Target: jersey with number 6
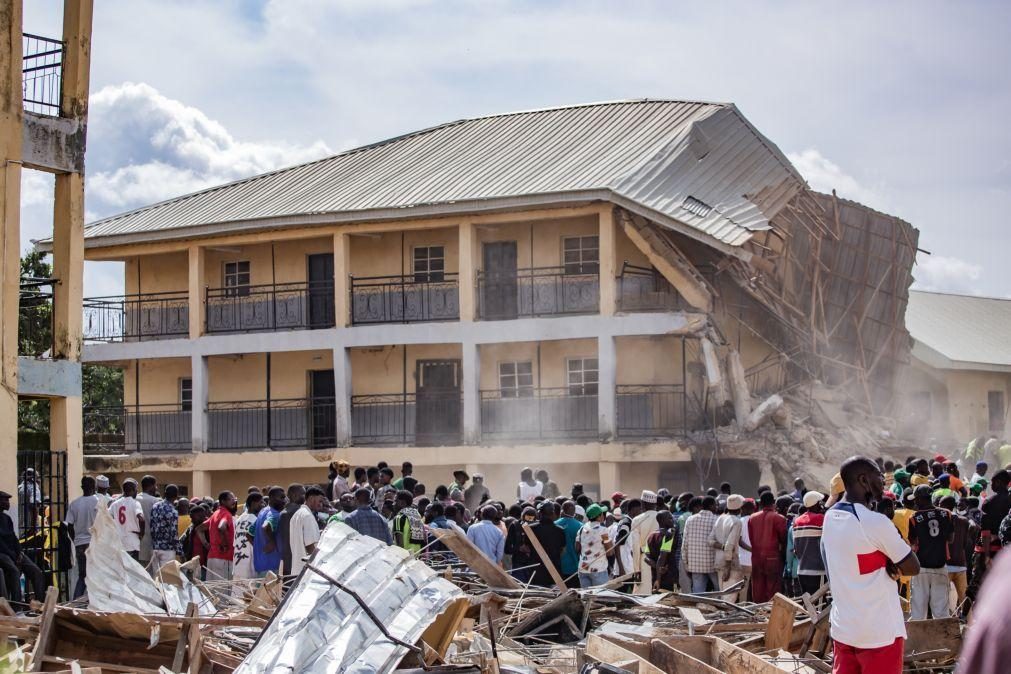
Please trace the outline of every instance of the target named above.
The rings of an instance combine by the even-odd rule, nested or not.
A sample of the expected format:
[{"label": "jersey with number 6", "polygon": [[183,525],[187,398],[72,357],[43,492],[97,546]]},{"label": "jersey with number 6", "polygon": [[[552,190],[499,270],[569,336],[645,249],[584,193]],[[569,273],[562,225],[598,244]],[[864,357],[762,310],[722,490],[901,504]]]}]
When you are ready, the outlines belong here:
[{"label": "jersey with number 6", "polygon": [[914,549],[921,566],[930,569],[945,568],[947,559],[947,546],[953,534],[953,526],[950,514],[947,510],[936,508],[918,511],[911,517],[909,536],[910,542]]},{"label": "jersey with number 6", "polygon": [[116,526],[123,544],[126,551],[140,551],[140,532],[138,516],[142,516],[142,505],[133,497],[122,496],[110,503],[109,512]]}]

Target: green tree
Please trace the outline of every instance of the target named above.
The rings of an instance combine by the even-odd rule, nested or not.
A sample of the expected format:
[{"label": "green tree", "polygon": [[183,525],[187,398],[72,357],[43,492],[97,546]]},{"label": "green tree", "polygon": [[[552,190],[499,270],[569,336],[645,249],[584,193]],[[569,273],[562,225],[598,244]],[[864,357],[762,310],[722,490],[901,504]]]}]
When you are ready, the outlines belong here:
[{"label": "green tree", "polygon": [[46,282],[52,275],[51,265],[44,260],[44,254],[33,251],[21,259],[21,275],[22,283],[19,300],[18,338],[19,348],[19,355],[38,357],[52,350],[53,321],[52,304],[52,285]]}]

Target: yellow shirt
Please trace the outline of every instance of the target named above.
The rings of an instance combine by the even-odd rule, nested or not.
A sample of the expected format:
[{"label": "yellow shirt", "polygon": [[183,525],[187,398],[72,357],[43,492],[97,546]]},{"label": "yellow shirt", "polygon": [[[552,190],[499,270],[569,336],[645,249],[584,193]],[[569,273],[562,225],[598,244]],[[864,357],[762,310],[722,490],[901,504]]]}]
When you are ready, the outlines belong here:
[{"label": "yellow shirt", "polygon": [[910,484],[914,487],[923,484],[929,485],[931,481],[931,476],[927,475],[922,475],[918,473],[914,473],[910,479]]},{"label": "yellow shirt", "polygon": [[191,523],[191,519],[188,514],[179,516],[178,521],[178,528],[179,536],[182,536]]},{"label": "yellow shirt", "polygon": [[905,508],[896,508],[892,520],[904,540],[908,543],[909,539],[908,538],[910,526],[910,521],[915,511]]}]

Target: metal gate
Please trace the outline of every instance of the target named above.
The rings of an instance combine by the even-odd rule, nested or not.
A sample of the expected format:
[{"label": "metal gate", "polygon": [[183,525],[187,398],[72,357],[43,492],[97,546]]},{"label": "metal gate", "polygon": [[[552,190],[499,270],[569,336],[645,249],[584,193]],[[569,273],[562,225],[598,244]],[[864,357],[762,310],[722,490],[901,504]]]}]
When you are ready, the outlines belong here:
[{"label": "metal gate", "polygon": [[[74,557],[74,548],[64,521],[68,507],[67,455],[66,451],[32,450],[18,450],[17,455],[18,487],[18,525],[23,551],[45,574],[47,585],[58,586],[60,602],[70,599],[69,577]],[[35,597],[41,602],[45,597]]]}]

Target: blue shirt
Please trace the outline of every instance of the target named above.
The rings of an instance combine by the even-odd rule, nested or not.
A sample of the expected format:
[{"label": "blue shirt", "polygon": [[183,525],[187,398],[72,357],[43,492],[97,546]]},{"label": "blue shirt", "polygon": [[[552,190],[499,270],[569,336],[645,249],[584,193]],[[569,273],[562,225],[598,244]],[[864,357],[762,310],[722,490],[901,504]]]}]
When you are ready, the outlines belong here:
[{"label": "blue shirt", "polygon": [[495,563],[500,563],[504,556],[505,537],[495,524],[489,520],[481,520],[469,527],[466,537],[489,559]]},{"label": "blue shirt", "polygon": [[564,516],[555,521],[556,526],[561,528],[565,531],[566,545],[561,557],[561,567],[560,571],[563,576],[568,576],[577,572],[579,561],[579,555],[576,551],[575,546],[575,542],[579,531],[582,527],[583,523],[573,517],[564,517]]},{"label": "blue shirt", "polygon": [[384,542],[388,545],[393,545],[392,535],[386,520],[369,505],[360,506],[352,513],[345,517],[343,522],[362,535],[369,536]]},{"label": "blue shirt", "polygon": [[253,539],[253,563],[256,573],[264,573],[268,571],[278,572],[281,562],[281,553],[280,546],[276,546],[273,552],[266,552],[265,547],[268,541],[268,537],[264,531],[264,526],[269,520],[276,539],[280,515],[280,511],[268,506],[260,511],[251,532]]},{"label": "blue shirt", "polygon": [[176,551],[178,546],[178,512],[172,504],[165,500],[159,500],[151,509],[149,525],[153,550],[164,551]]}]

